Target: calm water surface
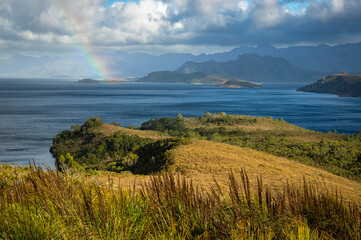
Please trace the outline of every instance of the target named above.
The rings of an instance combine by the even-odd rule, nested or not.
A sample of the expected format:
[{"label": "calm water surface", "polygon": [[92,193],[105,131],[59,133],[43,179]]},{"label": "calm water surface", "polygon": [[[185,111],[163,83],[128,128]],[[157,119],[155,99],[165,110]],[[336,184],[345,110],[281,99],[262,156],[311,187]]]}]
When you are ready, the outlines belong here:
[{"label": "calm water surface", "polygon": [[287,121],[302,127],[318,131],[326,132],[336,130],[340,133],[351,134],[361,129],[361,98],[341,98],[334,95],[298,92],[294,90],[306,84],[266,84],[260,89],[228,89],[205,85],[132,83],[128,84],[79,84],[72,81],[49,80],[5,79],[0,79],[0,163],[12,163],[26,165],[31,160],[54,167],[54,160],[48,151],[51,145],[53,137],[63,129],[69,129],[71,125],[82,123],[91,117],[98,116],[105,122],[109,123],[115,121],[120,122],[122,126],[138,126],[143,122],[155,117],[176,117],[178,113],[182,113],[185,117],[198,116],[202,115],[206,112],[225,112],[229,114],[282,117]]}]

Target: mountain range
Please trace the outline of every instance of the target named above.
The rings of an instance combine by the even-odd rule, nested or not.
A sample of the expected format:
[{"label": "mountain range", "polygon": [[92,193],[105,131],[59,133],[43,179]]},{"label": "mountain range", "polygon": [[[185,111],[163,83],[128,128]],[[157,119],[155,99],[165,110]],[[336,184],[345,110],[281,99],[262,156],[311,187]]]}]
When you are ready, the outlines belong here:
[{"label": "mountain range", "polygon": [[315,71],[302,69],[296,66],[285,59],[278,57],[265,56],[263,57],[253,54],[241,54],[235,61],[217,62],[212,60],[199,63],[191,62],[187,62],[176,71],[186,73],[203,72],[225,76],[237,77],[247,81],[262,82],[301,82],[314,81],[325,74]]},{"label": "mountain range", "polygon": [[[256,54],[260,56],[267,56],[280,57],[285,59],[299,68],[322,72],[335,73],[340,72],[357,73],[361,73],[361,42],[357,43],[331,46],[327,45],[309,46],[302,46],[282,48],[276,48],[266,44],[255,47],[246,47],[242,46],[234,49],[228,52],[209,54],[194,55],[185,53],[170,53],[157,56],[143,53],[132,53],[120,51],[109,53],[97,53],[97,58],[105,64],[107,68],[108,77],[114,78],[133,77],[141,77],[155,71],[172,71],[177,69],[188,61],[199,63],[211,60],[221,62],[237,59],[238,56],[244,54]],[[97,71],[91,67],[89,55],[58,57],[33,57],[18,55],[6,59],[0,60],[0,77],[31,77],[84,78],[92,78],[97,77]]]}]

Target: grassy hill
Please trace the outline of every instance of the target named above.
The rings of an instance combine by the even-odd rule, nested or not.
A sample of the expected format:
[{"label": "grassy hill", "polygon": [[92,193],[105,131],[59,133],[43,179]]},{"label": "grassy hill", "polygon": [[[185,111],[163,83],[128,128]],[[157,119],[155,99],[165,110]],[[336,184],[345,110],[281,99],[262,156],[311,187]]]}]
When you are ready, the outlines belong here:
[{"label": "grassy hill", "polygon": [[[228,174],[229,170],[240,171],[244,167],[251,176],[263,175],[271,189],[278,190],[287,182],[300,182],[304,175],[310,182],[320,183],[340,189],[354,200],[361,199],[359,192],[360,183],[348,180],[335,174],[360,181],[360,166],[358,162],[361,155],[361,138],[357,136],[349,136],[332,133],[324,133],[316,132],[295,126],[280,119],[273,119],[269,117],[256,117],[219,114],[203,117],[172,119],[154,119],[142,125],[143,129],[130,129],[104,124],[97,128],[95,132],[102,132],[110,135],[119,131],[123,133],[144,137],[157,140],[180,136],[193,138],[191,142],[169,150],[168,154],[172,163],[170,169],[175,172],[179,172],[193,179],[204,187],[209,189],[214,176],[223,187],[227,187]],[[144,130],[144,128],[154,128],[159,130]],[[127,180],[124,186],[134,182]],[[177,126],[176,121],[183,123]],[[133,174],[127,177],[134,178]],[[137,176],[139,180],[144,178]]]},{"label": "grassy hill", "polygon": [[361,183],[337,176],[321,169],[304,165],[286,158],[278,157],[251,149],[243,148],[227,144],[205,141],[195,141],[191,144],[183,145],[173,150],[171,154],[174,159],[174,166],[170,169],[184,174],[190,178],[196,183],[209,190],[214,183],[215,178],[224,191],[228,188],[228,174],[231,170],[237,175],[245,168],[251,180],[251,184],[255,190],[258,183],[256,181],[257,177],[262,176],[264,186],[276,192],[281,191],[284,186],[287,182],[291,184],[298,184],[302,182],[304,177],[308,182],[330,190],[331,191],[337,189],[349,200],[357,201],[361,200]]},{"label": "grassy hill", "polygon": [[[62,154],[63,156],[62,162],[70,161],[65,159],[66,154],[70,154],[73,159],[86,169],[106,170],[118,172],[130,171],[134,173],[155,173],[175,166],[179,163],[175,160],[180,158],[170,153],[186,146],[191,146],[196,141],[207,141],[210,146],[213,142],[224,143],[216,146],[236,146],[241,148],[254,149],[260,154],[267,153],[269,158],[277,156],[287,158],[292,164],[296,162],[323,169],[331,173],[351,179],[361,181],[361,164],[359,160],[361,156],[361,137],[329,133],[321,133],[301,128],[286,122],[282,119],[274,119],[270,117],[256,117],[233,115],[222,113],[212,115],[208,113],[204,116],[192,118],[157,118],[143,123],[141,127],[131,129],[102,123],[99,118],[98,126],[85,130],[85,124],[72,131],[64,131],[54,138],[54,143],[51,150],[58,163]],[[150,166],[153,164],[157,165],[157,170],[152,169],[144,170],[144,166]],[[187,165],[182,168],[174,168],[185,175],[189,172],[180,169],[188,169]],[[211,158],[216,153],[212,152],[208,157]],[[219,150],[219,155],[224,151]]]}]

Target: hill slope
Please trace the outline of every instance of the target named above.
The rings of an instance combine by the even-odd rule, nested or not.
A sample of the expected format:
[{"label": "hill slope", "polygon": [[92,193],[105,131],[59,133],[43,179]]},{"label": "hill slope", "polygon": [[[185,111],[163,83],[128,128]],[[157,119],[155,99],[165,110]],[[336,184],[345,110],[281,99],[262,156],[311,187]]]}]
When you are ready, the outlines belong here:
[{"label": "hill slope", "polygon": [[322,93],[336,94],[343,97],[361,97],[361,75],[341,74],[334,74],[328,76],[321,79],[316,82],[301,88],[297,89],[297,91],[313,92]]},{"label": "hill slope", "polygon": [[[225,190],[228,186],[228,172],[232,171],[237,174],[244,168],[252,180],[256,180],[257,176],[262,176],[265,185],[274,191],[282,190],[282,186],[287,183],[301,183],[304,177],[310,182],[321,185],[329,189],[339,189],[348,198],[357,201],[361,198],[361,183],[337,176],[318,168],[312,167],[284,158],[278,157],[265,153],[250,149],[243,148],[226,144],[207,141],[196,141],[191,144],[180,146],[172,151],[172,156],[174,160],[174,165],[173,169],[185,174],[191,178],[197,183],[208,189],[213,183],[213,177]],[[256,187],[256,181],[250,183]]]},{"label": "hill slope", "polygon": [[[72,127],[72,131],[64,130],[54,138],[53,145],[51,151],[56,159],[58,167],[64,170],[64,164],[74,169],[99,170],[105,170],[116,173],[123,173],[118,185],[128,187],[134,184],[134,178],[141,180],[148,179],[149,174],[171,170],[184,174],[200,183],[203,187],[209,188],[214,176],[221,185],[225,186],[227,181],[227,174],[228,170],[239,171],[244,168],[253,176],[260,174],[267,178],[270,188],[276,190],[286,182],[299,182],[304,174],[309,181],[327,184],[332,180],[337,188],[342,189],[349,199],[357,199],[359,190],[360,182],[355,182],[349,179],[360,180],[361,137],[355,136],[348,136],[331,133],[319,133],[298,127],[279,119],[221,114],[212,115],[208,114],[202,117],[188,118],[156,118],[142,124],[140,128],[126,128],[102,123],[99,118],[91,118],[81,126]],[[99,181],[107,181],[107,175],[96,177]],[[142,176],[136,176],[132,174],[142,174]],[[120,176],[116,174],[115,179]]]},{"label": "hill slope", "polygon": [[319,78],[322,74],[314,71],[304,70],[297,67],[285,59],[268,56],[262,57],[252,54],[245,54],[238,56],[237,60],[233,61],[222,62],[210,61],[198,63],[192,62],[187,62],[176,71],[186,73],[203,72],[228,76],[237,77],[248,81],[261,82],[307,82]]},{"label": "hill slope", "polygon": [[[216,180],[222,190],[227,192],[229,180],[227,174],[231,171],[237,176],[242,169],[246,170],[250,178],[252,188],[256,189],[256,181],[257,177],[262,176],[264,186],[276,192],[280,191],[284,185],[288,183],[297,185],[301,183],[304,176],[306,181],[327,189],[331,192],[337,189],[343,195],[344,199],[352,201],[360,202],[361,196],[361,183],[343,177],[337,176],[324,170],[299,163],[286,158],[274,156],[270,154],[251,149],[234,146],[228,144],[206,141],[193,140],[191,144],[182,145],[170,151],[173,164],[170,170],[176,174],[182,174],[204,189],[209,190],[215,186],[214,180]],[[140,187],[142,182],[148,181],[151,177],[148,175],[134,175],[130,173],[121,174],[108,174],[95,175],[92,179],[102,182],[108,182],[110,179],[120,187],[127,189],[134,187],[132,186]]]}]

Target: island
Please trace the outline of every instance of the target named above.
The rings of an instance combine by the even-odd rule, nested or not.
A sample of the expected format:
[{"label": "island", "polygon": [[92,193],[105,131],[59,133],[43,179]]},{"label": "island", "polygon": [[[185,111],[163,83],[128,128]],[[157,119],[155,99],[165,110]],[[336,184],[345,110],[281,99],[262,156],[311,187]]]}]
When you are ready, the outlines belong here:
[{"label": "island", "polygon": [[120,79],[106,80],[100,80],[89,78],[82,78],[77,81],[77,83],[119,83],[117,84],[122,83],[126,83],[131,81],[135,79],[129,78]]},{"label": "island", "polygon": [[188,73],[173,71],[159,71],[150,73],[146,76],[137,80],[139,82],[144,82],[167,83],[179,83],[200,84],[204,84],[217,85],[218,87],[233,88],[257,88],[261,87],[261,83],[252,82],[241,79],[236,77],[213,74],[201,72]]},{"label": "island", "polygon": [[340,73],[338,74],[334,74],[324,77],[316,82],[298,89],[296,90],[298,91],[321,93],[335,94],[342,97],[361,97],[361,74],[354,74]]}]

